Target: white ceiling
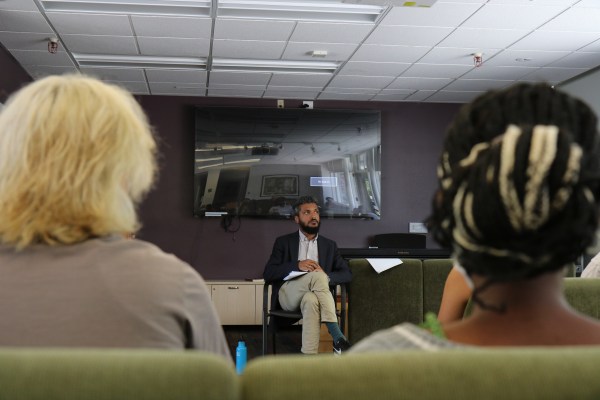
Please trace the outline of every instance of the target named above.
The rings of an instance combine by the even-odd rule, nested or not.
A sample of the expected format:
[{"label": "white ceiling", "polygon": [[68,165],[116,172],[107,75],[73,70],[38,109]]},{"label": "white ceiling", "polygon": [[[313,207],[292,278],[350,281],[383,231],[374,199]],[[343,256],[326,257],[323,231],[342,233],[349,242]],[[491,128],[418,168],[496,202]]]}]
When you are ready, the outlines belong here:
[{"label": "white ceiling", "polygon": [[[266,98],[281,99],[444,102],[466,102],[487,89],[504,87],[519,81],[561,83],[600,65],[600,0],[439,0],[431,7],[382,7],[347,4],[334,0],[253,0],[180,0],[176,1],[124,0],[120,3],[173,4],[185,11],[153,13],[134,12],[74,12],[44,10],[47,0],[0,0],[0,42],[34,78],[52,74],[81,71],[124,86],[136,94]],[[111,55],[134,56],[186,57],[187,67],[158,65],[149,66],[129,65],[117,67],[81,66],[79,60],[90,54],[102,57]],[[220,59],[234,59],[229,64],[245,59],[259,64],[265,61],[335,62],[333,72],[278,72],[264,66],[262,71],[250,71],[244,66],[216,68]],[[330,17],[313,20],[309,13],[295,8],[303,6],[312,8],[337,7]],[[362,6],[381,13],[374,21],[348,22]],[[53,36],[60,39],[58,54],[47,52],[48,38]],[[239,5],[254,7],[253,12],[247,17],[234,8]],[[473,53],[483,53],[483,66],[474,67]],[[206,17],[196,13],[199,3],[209,6]],[[313,58],[310,52],[327,50],[327,57]],[[59,3],[82,5],[92,1],[66,0]],[[267,13],[280,8],[291,10],[273,17]],[[115,3],[115,0],[97,0],[96,3]]]}]

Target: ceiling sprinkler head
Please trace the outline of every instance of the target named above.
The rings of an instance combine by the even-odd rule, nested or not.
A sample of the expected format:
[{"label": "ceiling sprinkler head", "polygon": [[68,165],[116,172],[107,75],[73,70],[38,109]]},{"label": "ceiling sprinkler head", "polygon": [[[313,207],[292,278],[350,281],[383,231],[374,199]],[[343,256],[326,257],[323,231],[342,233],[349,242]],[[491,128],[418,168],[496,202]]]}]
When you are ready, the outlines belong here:
[{"label": "ceiling sprinkler head", "polygon": [[483,53],[479,52],[475,53],[473,53],[473,55],[474,63],[475,67],[479,67],[482,65],[483,61]]},{"label": "ceiling sprinkler head", "polygon": [[58,50],[58,38],[54,37],[50,37],[52,38],[48,38],[48,52],[52,54],[56,54]]}]

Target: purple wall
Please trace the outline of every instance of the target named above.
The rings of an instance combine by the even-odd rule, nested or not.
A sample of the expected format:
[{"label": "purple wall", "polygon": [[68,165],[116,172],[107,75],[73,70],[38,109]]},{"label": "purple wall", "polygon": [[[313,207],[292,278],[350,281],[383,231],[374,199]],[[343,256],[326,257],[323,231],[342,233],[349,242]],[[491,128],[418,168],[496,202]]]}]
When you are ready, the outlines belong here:
[{"label": "purple wall", "polygon": [[[262,100],[152,96],[140,96],[140,100],[159,136],[161,143],[161,174],[155,190],[151,192],[141,207],[140,214],[144,226],[138,237],[152,242],[190,263],[207,279],[239,279],[260,277],[276,236],[297,230],[292,221],[241,219],[241,228],[235,235],[223,231],[218,218],[197,219],[192,217],[193,202],[194,106],[213,105],[275,107],[275,100]],[[370,237],[377,233],[408,232],[408,222],[420,222],[428,215],[432,193],[436,187],[435,169],[445,129],[458,109],[457,105],[441,104],[350,102],[333,102],[315,101],[315,108],[366,108],[382,110],[382,219],[378,221],[348,220],[322,220],[322,234],[336,240],[339,247],[367,247]],[[301,102],[286,101],[286,107],[297,107]],[[429,247],[436,247],[430,240]]]},{"label": "purple wall", "polygon": [[0,44],[0,102],[4,103],[7,97],[13,92],[19,89],[22,85],[31,81],[31,77],[26,72],[16,61],[8,51]]},{"label": "purple wall", "polygon": [[[242,219],[241,229],[234,235],[223,231],[217,218],[196,219],[192,217],[193,200],[194,124],[193,108],[197,105],[260,106],[275,107],[275,100],[263,100],[150,96],[139,96],[140,100],[158,134],[161,152],[161,173],[155,188],[141,206],[140,216],[144,226],[139,234],[140,238],[154,243],[193,265],[207,279],[239,279],[260,277],[276,236],[296,230],[296,225],[291,221]],[[370,238],[376,233],[408,232],[408,223],[423,220],[429,213],[431,197],[436,186],[435,169],[445,129],[458,109],[458,105],[446,104],[343,102],[315,101],[315,108],[365,108],[382,110],[382,221],[344,220],[322,220],[322,234],[336,240],[340,247],[366,247]],[[0,46],[0,102],[31,79],[6,50]],[[286,107],[298,107],[302,102],[286,101]],[[430,240],[427,247],[436,247]]]}]

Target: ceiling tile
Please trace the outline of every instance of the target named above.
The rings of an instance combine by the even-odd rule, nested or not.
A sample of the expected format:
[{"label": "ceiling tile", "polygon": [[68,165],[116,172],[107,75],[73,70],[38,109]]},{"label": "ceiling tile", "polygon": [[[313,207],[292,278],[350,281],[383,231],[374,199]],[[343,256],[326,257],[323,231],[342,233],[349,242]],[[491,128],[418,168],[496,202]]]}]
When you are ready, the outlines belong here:
[{"label": "ceiling tile", "polygon": [[270,41],[287,41],[289,38],[295,26],[295,22],[291,21],[259,20],[227,19],[218,18],[215,23],[215,28],[214,35],[215,39],[247,40]]},{"label": "ceiling tile", "polygon": [[227,84],[215,83],[211,82],[208,89],[231,90],[240,90],[245,91],[249,90],[258,91],[262,91],[266,90],[265,85],[259,85],[237,84]]},{"label": "ceiling tile", "polygon": [[449,78],[421,78],[399,77],[392,82],[386,89],[407,89],[414,90],[418,89],[433,90],[437,90],[441,89],[453,81]]},{"label": "ceiling tile", "polygon": [[[289,42],[285,50],[282,58],[288,60],[303,60],[326,61],[343,61],[349,58],[356,49],[358,45],[354,44],[315,43],[307,43]],[[312,51],[318,51],[323,50],[327,51],[327,56],[323,57],[312,57]]]},{"label": "ceiling tile", "polygon": [[[0,32],[0,42],[9,50],[13,49],[26,50],[37,50],[41,51],[43,50],[47,51],[48,38],[53,35],[45,33],[32,33],[10,32]],[[63,47],[59,43],[59,48]]]},{"label": "ceiling tile", "polygon": [[567,7],[566,5],[544,6],[523,5],[521,1],[521,4],[510,5],[490,4],[485,5],[462,25],[463,27],[489,29],[504,29],[533,30],[560,13]]},{"label": "ceiling tile", "polygon": [[157,82],[168,83],[186,83],[192,85],[206,85],[207,72],[205,71],[186,70],[168,69],[148,69],[145,71],[148,82],[159,83]]},{"label": "ceiling tile", "polygon": [[380,89],[376,88],[345,88],[333,87],[329,86],[324,88],[323,92],[330,93],[356,94],[368,94],[372,96],[380,92]]},{"label": "ceiling tile", "polygon": [[362,94],[332,93],[334,92],[327,93],[323,92],[318,97],[319,100],[344,100],[363,101],[367,101],[373,98],[374,94]]},{"label": "ceiling tile", "polygon": [[600,39],[599,39],[580,49],[579,50],[579,51],[586,52],[600,52]]},{"label": "ceiling tile", "polygon": [[598,34],[586,32],[566,32],[544,31],[536,31],[527,36],[516,43],[510,48],[513,50],[532,50],[555,51],[575,51],[593,42],[598,39]]},{"label": "ceiling tile", "polygon": [[269,83],[269,87],[274,86],[301,86],[313,88],[316,87],[322,87],[333,77],[328,74],[290,74],[274,73]]},{"label": "ceiling tile", "polygon": [[229,97],[234,98],[238,97],[247,98],[261,98],[264,92],[265,91],[246,90],[248,91],[232,90],[208,89],[208,96],[219,97]]},{"label": "ceiling tile", "polygon": [[76,34],[99,35],[129,36],[133,35],[128,17],[124,15],[90,14],[84,13],[47,13],[48,18],[55,28],[62,34]]},{"label": "ceiling tile", "polygon": [[232,58],[268,59],[280,59],[287,42],[250,41],[242,40],[213,40],[213,57]]},{"label": "ceiling tile", "polygon": [[459,79],[454,81],[444,88],[444,90],[449,91],[485,91],[493,89],[498,89],[506,87],[511,85],[516,81],[510,80],[496,80],[474,79]]},{"label": "ceiling tile", "polygon": [[403,101],[410,95],[408,94],[382,94],[380,93],[371,98],[371,101]]},{"label": "ceiling tile", "polygon": [[295,42],[321,42],[324,38],[330,43],[349,43],[354,44],[361,43],[374,27],[374,24],[360,24],[338,23],[321,23],[299,22],[296,27],[290,39]]},{"label": "ceiling tile", "polygon": [[547,65],[568,55],[571,52],[565,51],[542,51],[520,50],[506,50],[489,59],[484,56],[484,62],[486,66],[514,66],[541,67]]},{"label": "ceiling tile", "polygon": [[32,0],[2,0],[0,3],[0,9],[7,10],[35,11],[39,11],[36,5]]},{"label": "ceiling tile", "polygon": [[594,52],[573,52],[567,56],[555,62],[550,65],[551,67],[572,68],[595,68],[600,66],[600,53]]},{"label": "ceiling tile", "polygon": [[328,87],[334,88],[338,87],[347,88],[370,88],[381,89],[385,87],[391,83],[394,79],[394,77],[386,76],[356,76],[346,75],[342,76],[338,75],[339,76],[334,77]]},{"label": "ceiling tile", "polygon": [[378,26],[364,43],[371,44],[396,45],[423,46],[431,46],[435,45],[447,36],[454,29],[450,28],[430,27],[396,26]]},{"label": "ceiling tile", "polygon": [[270,84],[269,85],[267,89],[267,90],[271,92],[275,92],[277,91],[282,92],[286,91],[301,92],[307,91],[308,92],[320,91],[322,87],[315,87],[293,86],[278,86]]},{"label": "ceiling tile", "polygon": [[52,54],[47,51],[32,51],[12,50],[11,53],[19,62],[22,66],[31,65],[47,66],[70,67],[74,68],[75,65],[66,52],[60,51],[55,54]]},{"label": "ceiling tile", "polygon": [[482,53],[484,59],[492,56],[498,53],[499,49],[481,48],[482,49],[474,48],[460,48],[436,47],[419,60],[419,63],[432,64],[456,64],[474,66],[474,53]]},{"label": "ceiling tile", "polygon": [[137,38],[141,54],[144,55],[167,56],[184,57],[206,57],[209,55],[210,45],[210,39],[166,38],[139,37]]},{"label": "ceiling tile", "polygon": [[417,26],[440,27],[457,27],[464,21],[481,7],[481,4],[474,3],[470,4],[450,3],[437,3],[431,7],[393,7],[380,23],[383,25],[406,25]]},{"label": "ceiling tile", "polygon": [[271,73],[253,72],[240,72],[218,71],[214,71],[210,73],[210,84],[229,84],[252,85],[261,85],[266,86],[271,77]]},{"label": "ceiling tile", "polygon": [[567,10],[542,26],[539,30],[562,31],[596,32],[600,32],[600,8],[588,8],[579,7],[575,8],[571,8]]},{"label": "ceiling tile", "polygon": [[196,38],[204,38],[209,39],[211,35],[212,24],[212,20],[208,18],[178,17],[154,16],[142,16],[132,15],[131,19],[136,36],[159,37]]},{"label": "ceiling tile", "polygon": [[473,65],[448,65],[426,64],[422,64],[415,64],[405,71],[402,75],[404,77],[414,77],[437,78],[450,78],[452,79],[457,78],[474,68]]},{"label": "ceiling tile", "polygon": [[207,88],[203,86],[187,84],[185,85],[175,85],[171,83],[149,83],[150,90],[151,94],[156,95],[164,95],[187,96],[205,96]]},{"label": "ceiling tile", "polygon": [[130,36],[116,36],[68,35],[66,34],[61,36],[69,51],[75,53],[102,54],[129,55],[137,55],[139,52],[134,38]]},{"label": "ceiling tile", "polygon": [[81,72],[89,75],[95,76],[103,80],[112,81],[140,82],[144,82],[146,80],[142,69],[138,69],[116,68],[99,68],[83,67],[80,68]]},{"label": "ceiling tile", "polygon": [[581,68],[553,68],[547,67],[545,68],[541,68],[534,71],[524,77],[525,80],[545,81],[554,84],[570,79],[583,73],[588,70]]},{"label": "ceiling tile", "polygon": [[71,73],[77,73],[78,71],[76,68],[55,66],[40,66],[33,65],[29,66],[24,66],[24,69],[35,79],[50,75],[59,75]]},{"label": "ceiling tile", "polygon": [[429,97],[424,101],[429,102],[439,102],[462,103],[466,103],[471,101],[478,96],[485,92],[471,92],[449,91],[439,91]]},{"label": "ceiling tile", "polygon": [[399,75],[408,68],[412,64],[404,63],[397,63],[353,62],[347,62],[337,75],[354,75],[369,76],[373,75],[378,76],[391,76],[395,77]]},{"label": "ceiling tile", "polygon": [[44,33],[53,34],[54,32],[39,12],[15,11],[0,10],[0,30],[4,31],[21,32]]},{"label": "ceiling tile", "polygon": [[148,85],[144,82],[114,82],[106,81],[106,82],[114,84],[127,90],[131,93],[134,94],[150,94],[150,92],[148,88]]},{"label": "ceiling tile", "polygon": [[292,91],[272,90],[268,90],[264,93],[263,97],[268,98],[278,98],[290,99],[309,100],[313,100],[319,95],[320,91],[316,90],[310,91]]},{"label": "ceiling tile", "polygon": [[361,45],[350,60],[353,61],[378,62],[388,62],[411,63],[415,62],[418,60],[429,51],[431,50],[431,47],[417,46],[403,46],[381,45]]},{"label": "ceiling tile", "polygon": [[537,68],[529,67],[514,67],[492,66],[486,65],[485,60],[483,64],[480,68],[474,68],[462,77],[462,79],[487,79],[510,80],[517,80],[534,71]]},{"label": "ceiling tile", "polygon": [[459,27],[441,42],[438,46],[451,47],[480,48],[484,47],[501,49],[507,47],[521,38],[530,32],[529,30],[511,30],[505,29],[501,30],[495,29],[491,29],[469,28]]},{"label": "ceiling tile", "polygon": [[423,101],[430,97],[430,96],[436,92],[437,91],[431,90],[419,90],[406,98],[407,101]]}]

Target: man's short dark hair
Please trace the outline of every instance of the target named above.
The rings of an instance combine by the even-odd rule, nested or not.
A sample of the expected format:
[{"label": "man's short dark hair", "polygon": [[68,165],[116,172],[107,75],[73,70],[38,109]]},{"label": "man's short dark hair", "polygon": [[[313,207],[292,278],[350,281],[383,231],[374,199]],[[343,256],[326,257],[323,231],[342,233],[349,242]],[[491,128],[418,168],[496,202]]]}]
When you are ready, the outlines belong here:
[{"label": "man's short dark hair", "polygon": [[313,197],[311,196],[301,196],[294,205],[294,211],[295,215],[299,216],[301,206],[304,204],[312,204],[312,203],[319,205],[318,201]]}]

